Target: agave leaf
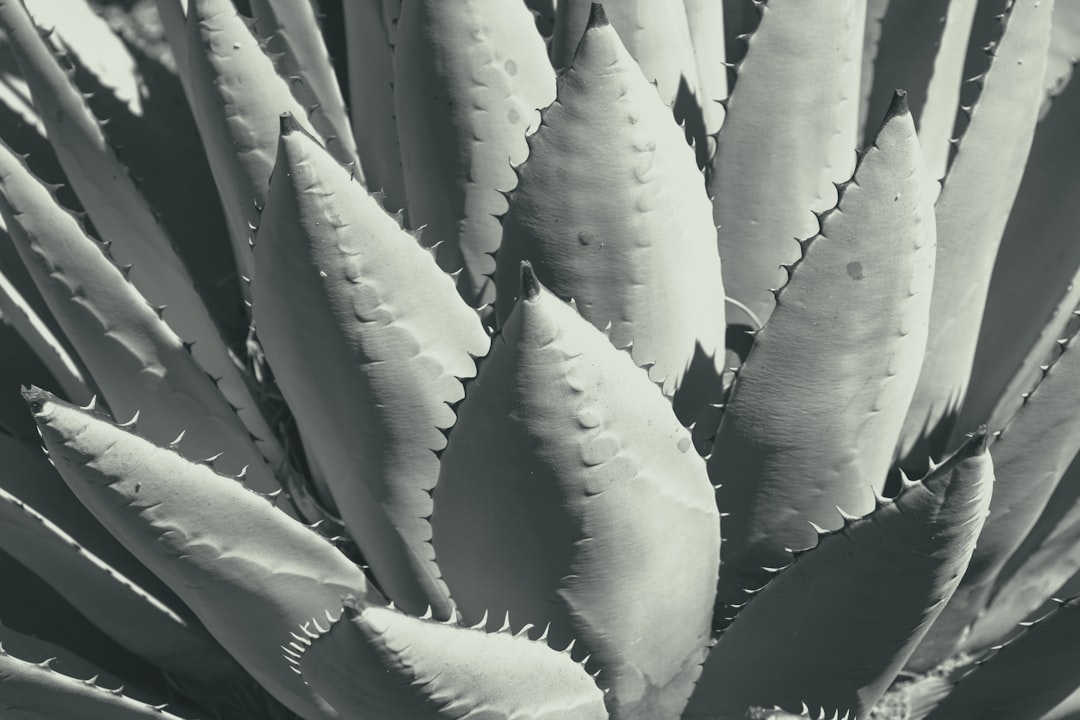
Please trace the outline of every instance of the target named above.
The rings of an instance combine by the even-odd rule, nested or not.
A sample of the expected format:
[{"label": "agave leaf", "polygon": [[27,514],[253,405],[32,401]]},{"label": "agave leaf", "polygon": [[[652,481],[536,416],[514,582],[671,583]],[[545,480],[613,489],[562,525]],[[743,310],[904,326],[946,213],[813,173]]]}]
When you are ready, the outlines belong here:
[{"label": "agave leaf", "polygon": [[[508,612],[516,622],[550,627],[557,646],[574,639],[600,670],[599,683],[609,691],[608,706],[613,718],[678,717],[698,673],[708,639],[718,560],[719,520],[704,465],[662,394],[634,364],[629,355],[614,348],[606,337],[540,285],[527,264],[523,269],[522,297],[471,385],[446,451],[434,494],[433,539],[448,586],[467,620],[475,623],[489,609],[493,618]],[[661,617],[679,617],[678,624],[663,625]]]},{"label": "agave leaf", "polygon": [[127,697],[119,690],[106,689],[92,680],[77,679],[53,670],[48,662],[35,663],[21,660],[0,647],[0,713],[13,720],[47,720],[60,717],[78,717],[85,720],[183,720],[178,716],[165,710],[163,706],[153,706]]},{"label": "agave leaf", "polygon": [[329,718],[337,715],[280,661],[280,647],[291,642],[290,631],[322,609],[337,606],[346,594],[369,595],[378,602],[378,594],[369,588],[361,571],[317,534],[284,515],[271,502],[205,466],[191,462],[169,449],[159,448],[91,412],[67,404],[37,389],[25,393],[55,466],[74,493],[117,538],[185,601],[215,638],[271,694],[305,718]]},{"label": "agave leaf", "polygon": [[994,473],[983,433],[918,483],[906,483],[900,495],[861,519],[848,519],[840,530],[823,534],[813,549],[799,553],[741,609],[710,654],[685,718],[733,717],[749,705],[778,705],[786,707],[803,702],[863,718],[884,692],[954,590],[971,555],[989,505]]},{"label": "agave leaf", "polygon": [[186,19],[187,0],[155,0],[159,18],[176,66],[178,76],[184,88],[185,94],[189,99],[193,96],[189,85],[188,54]]},{"label": "agave leaf", "polygon": [[787,548],[807,547],[816,537],[808,521],[831,530],[843,522],[837,507],[857,516],[873,509],[874,491],[883,489],[896,438],[915,385],[926,340],[935,244],[933,215],[918,140],[903,95],[898,93],[873,145],[864,153],[850,183],[844,185],[838,207],[822,217],[820,234],[805,244],[803,258],[790,270],[791,280],[777,295],[777,307],[768,324],[759,333],[727,401],[709,463],[711,478],[720,485],[716,499],[722,512],[731,514],[726,529],[720,595],[724,602],[739,602],[742,588],[760,585],[760,568],[783,564]]},{"label": "agave leaf", "polygon": [[601,330],[610,324],[609,338],[616,347],[630,347],[636,365],[648,367],[650,376],[670,396],[680,386],[699,345],[722,372],[724,341],[724,295],[710,203],[684,135],[624,47],[601,9],[595,11],[571,67],[559,78],[556,102],[544,112],[542,128],[529,139],[530,158],[519,168],[520,182],[511,196],[495,273],[498,321],[504,324],[516,300],[520,261],[530,259],[541,282],[560,298],[573,299],[583,317]]},{"label": "agave leaf", "polygon": [[459,300],[451,279],[439,269],[430,255],[310,136],[289,116],[282,116],[278,159],[257,237],[253,308],[259,335],[284,396],[310,444],[308,449],[325,473],[345,522],[389,597],[415,615],[432,605],[439,619],[448,619],[453,608],[435,565],[430,539],[431,490],[438,476],[438,453],[447,444],[443,432],[455,423],[451,405],[465,396],[460,378],[475,376],[474,356],[485,355],[489,342],[476,313]]},{"label": "agave leaf", "polygon": [[132,556],[94,517],[72,494],[40,449],[40,438],[35,434],[33,446],[0,432],[0,462],[5,470],[0,475],[0,489],[18,498],[59,527],[82,547],[128,578],[179,614],[190,617],[190,613],[163,583]]},{"label": "agave leaf", "polygon": [[348,77],[352,108],[351,116],[366,186],[374,191],[383,191],[386,208],[395,212],[404,208],[406,203],[401,155],[398,145],[398,132],[394,115],[394,59],[392,33],[401,9],[401,0],[384,0],[380,2],[343,2],[343,8],[347,46]]},{"label": "agave leaf", "polygon": [[[1075,334],[1060,347],[1060,354],[993,444],[997,480],[988,518],[965,576],[957,592],[928,637],[928,643],[913,659],[913,669],[927,670],[946,658],[960,640],[964,630],[986,605],[993,584],[1006,562],[1033,528],[1057,485],[1080,448],[1080,416],[1076,412],[1080,382],[1080,342]],[[981,650],[985,645],[974,645],[966,638],[959,646],[966,650]]]},{"label": "agave leaf", "polygon": [[18,0],[0,1],[0,21],[22,66],[66,174],[97,229],[109,244],[110,254],[116,262],[133,266],[128,278],[153,306],[164,306],[163,320],[192,346],[192,355],[204,370],[217,379],[217,383],[249,431],[256,437],[259,449],[274,467],[284,466],[286,458],[203,301],[199,297],[190,276],[146,200],[121,165],[84,100],[58,64]]},{"label": "agave leaf", "polygon": [[[1028,162],[996,259],[988,293],[984,323],[980,330],[969,386],[968,397],[957,420],[954,435],[986,422],[993,430],[1001,427],[1019,407],[1021,395],[1032,387],[1040,376],[1039,369],[1053,349],[1053,343],[1066,334],[1065,326],[1080,298],[1080,249],[1074,241],[1076,227],[1080,224],[1080,184],[1073,175],[1080,158],[1080,138],[1076,138],[1074,118],[1080,109],[1080,83],[1071,83],[1061,88],[1036,129]],[[1060,12],[1054,11],[1055,29]],[[1062,3],[1065,13],[1070,4]]]},{"label": "agave leaf", "polygon": [[[388,720],[463,720],[518,717],[533,720],[607,720],[603,694],[582,666],[571,659],[569,649],[558,652],[521,634],[511,634],[508,625],[498,632],[488,633],[481,628],[467,628],[409,616],[390,608],[364,606],[348,602],[342,617],[307,643],[300,653],[291,653],[286,658],[300,669],[306,682],[331,702],[344,717],[376,717]],[[318,617],[311,623],[321,631]]]},{"label": "agave leaf", "polygon": [[995,47],[990,67],[982,79],[982,90],[945,181],[936,208],[939,241],[931,311],[931,327],[924,365],[899,444],[899,457],[905,457],[920,440],[929,439],[932,453],[939,452],[965,396],[994,261],[1030,150],[1042,96],[1041,82],[1045,71],[1053,0],[1018,0],[1011,5],[1000,42]]},{"label": "agave leaf", "polygon": [[33,571],[71,601],[91,622],[127,649],[171,671],[197,677],[209,672],[219,675],[232,669],[229,659],[201,628],[182,617],[86,549],[58,526],[13,495],[0,488],[0,547]]},{"label": "agave leaf", "polygon": [[1062,639],[1075,637],[1080,631],[1080,600],[1064,601],[1049,615],[1032,623],[1020,634],[976,664],[972,670],[958,679],[946,698],[926,716],[927,720],[943,720],[960,717],[977,717],[989,720],[1037,720],[1080,687],[1075,671],[1080,655],[1080,645]]},{"label": "agave leaf", "polygon": [[131,51],[87,0],[73,0],[60,4],[46,0],[11,0],[25,8],[33,18],[33,23],[50,31],[50,40],[59,50],[77,58],[79,63],[89,72],[134,114],[141,114],[143,94],[140,86],[141,76]]},{"label": "agave leaf", "polygon": [[775,301],[769,290],[783,285],[784,275],[779,266],[799,258],[798,240],[812,236],[818,228],[814,213],[836,206],[835,185],[850,178],[854,163],[860,69],[865,3],[848,0],[771,0],[757,9],[762,13],[758,30],[749,38],[746,56],[739,63],[716,153],[712,159],[709,192],[713,198],[715,223],[719,225],[719,251],[725,262],[724,283],[728,294],[747,307],[749,313],[732,313],[727,322],[758,328],[771,312]]},{"label": "agave leaf", "polygon": [[[675,105],[679,95],[698,94],[698,67],[684,0],[607,0],[603,5],[604,12],[626,49],[638,64],[647,80],[654,84],[661,100],[669,108]],[[558,69],[571,67],[580,41],[589,24],[592,3],[587,0],[567,0],[558,2],[551,52],[552,65]]]},{"label": "agave leaf", "polygon": [[[276,62],[277,72],[290,80],[289,86],[297,100],[307,109],[310,122],[326,141],[327,149],[343,164],[356,163],[358,158],[353,132],[329,54],[318,24],[314,4],[309,0],[253,0],[252,5],[256,32],[267,41],[267,52],[280,55]],[[356,167],[357,177],[362,178],[362,169]]]},{"label": "agave leaf", "polygon": [[[117,688],[124,684],[121,680],[111,673],[86,660],[63,647],[39,638],[24,634],[0,624],[0,643],[6,652],[13,656],[30,663],[41,663],[47,661],[50,669],[66,676],[85,681],[95,676],[98,686]],[[126,688],[128,697],[143,694],[136,688]],[[147,698],[138,697],[141,701]]]},{"label": "agave leaf", "polygon": [[69,399],[76,402],[86,402],[90,397],[87,379],[84,375],[82,366],[67,350],[41,317],[34,310],[14,285],[0,271],[0,317],[14,328],[49,370]]},{"label": "agave leaf", "polygon": [[477,308],[494,300],[494,287],[489,277],[496,267],[491,254],[498,249],[503,231],[497,219],[508,207],[502,192],[512,189],[516,181],[511,167],[524,161],[528,152],[525,137],[539,126],[539,110],[555,100],[555,79],[543,42],[524,3],[495,0],[416,0],[403,4],[394,47],[394,82],[396,115],[403,165],[409,223],[414,227],[425,226],[424,243],[436,247],[440,267],[449,272],[460,272],[458,290],[469,304]]},{"label": "agave leaf", "polygon": [[1047,503],[1042,515],[998,575],[987,604],[973,624],[964,644],[969,647],[982,648],[999,641],[1013,631],[1018,623],[1043,604],[1080,570],[1080,504],[1076,501],[1080,493],[1080,462],[1075,459]]},{"label": "agave leaf", "polygon": [[[1070,81],[1074,67],[1080,59],[1080,7],[1073,3],[1063,2],[1055,5],[1052,21],[1052,26],[1046,73],[1044,80],[1044,90],[1050,98],[1057,96]],[[1046,111],[1048,105],[1044,104],[1043,110]]]},{"label": "agave leaf", "polygon": [[687,18],[698,78],[698,98],[702,114],[704,133],[709,137],[707,146],[699,149],[699,157],[704,152],[704,158],[711,158],[715,150],[715,136],[721,128],[725,112],[722,102],[726,100],[729,93],[726,57],[726,45],[724,41],[724,4],[707,0],[683,0]]},{"label": "agave leaf", "polygon": [[[263,206],[276,151],[278,115],[289,111],[308,129],[307,113],[293,97],[286,81],[277,74],[272,63],[230,0],[191,0],[188,4],[187,22],[188,64],[186,70],[190,102],[224,206],[239,272],[248,280],[252,278],[253,262],[250,245],[258,217],[257,210]],[[240,283],[246,300],[251,298],[247,283]]]},{"label": "agave leaf", "polygon": [[881,38],[873,69],[872,85],[874,90],[868,105],[868,118],[878,118],[888,105],[894,88],[905,88],[916,125],[928,173],[935,181],[945,176],[960,96],[962,74],[977,0],[933,0],[913,3],[901,1],[888,3],[888,9],[882,20]]},{"label": "agave leaf", "polygon": [[127,419],[139,412],[139,432],[155,443],[167,444],[184,432],[179,448],[186,456],[200,459],[224,453],[218,468],[235,473],[248,466],[250,481],[262,491],[277,488],[277,482],[246,430],[210,378],[200,369],[182,343],[70,215],[57,204],[49,192],[9,150],[0,147],[0,209],[20,253],[43,296],[92,375],[115,417]]}]

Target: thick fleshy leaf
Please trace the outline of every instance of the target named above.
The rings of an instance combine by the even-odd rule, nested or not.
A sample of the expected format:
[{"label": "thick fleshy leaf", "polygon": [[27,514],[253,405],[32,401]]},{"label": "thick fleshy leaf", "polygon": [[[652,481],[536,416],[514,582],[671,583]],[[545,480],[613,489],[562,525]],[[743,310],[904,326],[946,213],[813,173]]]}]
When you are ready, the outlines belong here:
[{"label": "thick fleshy leaf", "polygon": [[109,245],[110,256],[119,264],[132,266],[127,276],[143,297],[155,307],[164,307],[161,316],[177,334],[191,345],[192,356],[206,372],[212,375],[249,431],[255,436],[260,450],[274,468],[285,464],[285,455],[265,418],[184,265],[148,203],[117,158],[81,94],[66,76],[18,0],[5,0],[0,3],[0,20],[22,67],[66,175],[101,236]]},{"label": "thick fleshy leaf", "polygon": [[945,174],[959,104],[963,68],[977,0],[925,0],[915,3],[898,0],[889,4],[881,23],[879,47],[873,67],[872,92],[868,105],[868,117],[872,122],[888,107],[894,88],[903,88],[908,94],[909,102],[917,128],[927,170],[932,180],[940,180]]},{"label": "thick fleshy leaf", "polygon": [[966,393],[993,265],[1032,142],[1039,111],[1053,4],[1052,0],[1018,0],[1010,7],[1000,42],[995,46],[990,67],[982,79],[982,90],[945,181],[935,209],[939,237],[928,345],[919,383],[905,423],[897,454],[903,458],[922,440],[929,439],[931,453],[939,453]]},{"label": "thick fleshy leaf", "polygon": [[495,0],[413,0],[403,4],[394,46],[394,81],[396,114],[403,165],[409,223],[413,227],[425,226],[424,244],[437,247],[438,264],[447,272],[458,272],[458,292],[475,308],[495,300],[490,276],[496,267],[492,255],[499,247],[503,230],[497,218],[508,209],[502,192],[512,190],[516,180],[511,166],[525,161],[528,151],[525,137],[539,126],[539,111],[555,99],[555,79],[544,44],[524,3]]},{"label": "thick fleshy leaf", "polygon": [[[553,651],[545,643],[510,633],[508,625],[497,633],[414,618],[389,608],[359,606],[349,603],[342,617],[328,629],[304,640],[302,653],[289,653],[286,658],[299,667],[306,682],[335,706],[343,717],[376,717],[387,720],[499,720],[512,718],[524,720],[607,720],[604,696],[585,669],[571,658],[569,650]],[[322,629],[318,617],[304,630]]]},{"label": "thick fleshy leaf", "polygon": [[401,8],[401,0],[343,2],[352,122],[366,186],[373,191],[383,191],[386,208],[395,212],[405,207],[405,190],[395,117],[393,69],[394,60],[392,33]]},{"label": "thick fleshy leaf", "polygon": [[53,375],[69,399],[75,402],[84,402],[89,400],[88,380],[80,363],[67,350],[59,339],[6,276],[0,272],[0,318],[13,327]]},{"label": "thick fleshy leaf", "polygon": [[77,717],[83,720],[183,720],[179,716],[167,711],[164,706],[154,706],[126,697],[121,691],[104,687],[91,680],[74,678],[55,670],[47,662],[31,662],[19,659],[0,647],[0,713],[12,720],[50,720],[63,717]]},{"label": "thick fleshy leaf", "polygon": [[760,585],[761,568],[783,564],[787,548],[807,547],[816,537],[807,520],[833,530],[843,521],[836,507],[857,516],[873,509],[874,491],[883,489],[900,426],[913,392],[926,342],[935,246],[934,222],[920,148],[903,96],[899,93],[874,142],[862,157],[850,183],[844,184],[838,207],[821,218],[821,233],[804,244],[803,257],[790,270],[790,282],[777,293],[777,307],[765,328],[755,335],[754,345],[737,378],[720,425],[709,464],[720,510],[731,515],[726,523],[720,601],[739,602],[743,589]]},{"label": "thick fleshy leaf", "polygon": [[[980,329],[968,394],[955,427],[954,436],[985,422],[992,429],[999,429],[1019,407],[1021,396],[1037,383],[1042,365],[1053,349],[1053,343],[1067,334],[1064,328],[1080,298],[1080,243],[1075,242],[1075,229],[1080,226],[1080,181],[1074,171],[1080,161],[1080,139],[1075,131],[1075,119],[1080,111],[1080,82],[1071,82],[1059,90],[1036,129],[1031,151],[995,262],[986,304],[986,320]],[[1065,9],[1074,6],[1066,2],[1057,7]],[[1055,29],[1059,12],[1055,10]]]},{"label": "thick fleshy leaf", "polygon": [[574,300],[582,316],[601,330],[610,325],[609,338],[618,347],[630,347],[635,364],[648,367],[650,376],[669,396],[680,386],[698,347],[723,371],[724,332],[724,292],[709,199],[685,136],[625,48],[602,10],[597,9],[579,46],[572,66],[559,78],[556,102],[544,112],[542,128],[529,139],[530,158],[519,169],[520,183],[511,196],[496,268],[497,316],[502,324],[515,306],[521,259],[530,260],[540,281],[558,297]]},{"label": "thick fleshy leaf", "polygon": [[76,219],[57,204],[47,187],[43,186],[10,150],[0,146],[0,209],[20,255],[55,317],[78,352],[117,420],[127,420],[139,412],[139,433],[156,443],[165,445],[184,433],[178,449],[188,457],[202,459],[223,453],[218,466],[222,471],[234,473],[247,466],[252,485],[267,492],[279,485],[239,418],[210,378],[199,367],[181,341],[80,226]]},{"label": "thick fleshy leaf", "polygon": [[1037,720],[1080,687],[1075,671],[1080,659],[1080,644],[1070,641],[1080,633],[1080,600],[1074,599],[1063,603],[1048,616],[1033,623],[1023,632],[958,679],[946,698],[926,716],[927,720],[950,720],[963,717],[976,717],[988,720]]},{"label": "thick fleshy leaf", "polygon": [[[277,74],[269,57],[263,53],[257,40],[230,0],[190,0],[187,9],[187,84],[190,102],[224,206],[239,272],[247,279],[252,278],[253,262],[250,246],[259,209],[263,206],[276,151],[279,114],[289,111],[307,126],[306,111],[293,97],[285,80]],[[241,283],[245,298],[249,297],[248,284]]]},{"label": "thick fleshy leaf", "polygon": [[724,283],[728,294],[748,308],[746,315],[732,313],[727,321],[759,328],[775,306],[770,289],[782,286],[785,277],[779,266],[799,258],[798,239],[810,238],[818,230],[815,214],[836,205],[834,184],[848,180],[854,165],[865,2],[850,0],[772,0],[757,8],[762,20],[748,42],[747,54],[739,64],[716,154],[712,159],[709,192],[713,198],[715,223],[719,226],[719,250],[724,262]]},{"label": "thick fleshy leaf", "polygon": [[303,431],[308,449],[324,472],[346,524],[388,596],[407,611],[419,615],[431,604],[440,620],[453,611],[430,547],[431,489],[439,475],[438,456],[447,443],[443,432],[455,423],[451,405],[464,397],[461,378],[475,376],[474,357],[486,354],[489,341],[477,314],[460,300],[450,277],[442,272],[431,257],[365,189],[289,116],[282,116],[278,159],[257,237],[253,309],[259,337],[284,396]]},{"label": "thick fleshy leaf", "polygon": [[[493,619],[508,611],[512,621],[550,627],[557,647],[575,639],[581,652],[591,654],[613,718],[677,718],[699,673],[709,635],[719,550],[719,519],[704,465],[662,394],[628,356],[568,306],[540,286],[526,264],[522,296],[471,385],[442,459],[440,478],[434,492],[433,539],[447,583],[466,619],[473,623],[489,610]],[[664,624],[664,617],[678,617],[678,623]]]},{"label": "thick fleshy leaf", "polygon": [[[725,15],[724,3],[710,0],[683,0],[689,28],[698,77],[698,88],[697,97],[702,113],[703,129],[706,136],[714,136],[722,127],[725,111],[721,101],[726,101],[729,94],[724,21]],[[706,148],[698,148],[699,157],[711,158],[715,148],[715,138],[709,137]]]},{"label": "thick fleshy leaf", "polygon": [[[1060,354],[1047,370],[1040,383],[1027,395],[1021,408],[992,444],[997,480],[988,518],[966,574],[958,590],[915,659],[914,670],[927,670],[946,658],[957,645],[967,627],[984,608],[995,580],[1005,564],[1034,526],[1070,463],[1080,449],[1080,415],[1075,411],[1080,398],[1080,339],[1075,335],[1060,347]],[[966,640],[959,644],[963,650],[980,650],[987,638],[977,636],[979,645]]]},{"label": "thick fleshy leaf", "polygon": [[[686,99],[698,92],[698,67],[684,0],[608,0],[602,4],[604,12],[626,49],[640,67],[648,82],[655,83],[655,89],[664,105],[671,108],[682,95]],[[558,69],[568,68],[573,62],[581,39],[587,27],[594,3],[589,0],[566,0],[558,3],[551,52],[552,65]]]},{"label": "thick fleshy leaf", "polygon": [[840,530],[823,534],[813,548],[788,557],[784,568],[747,602],[711,652],[685,718],[736,718],[749,705],[797,707],[800,702],[865,718],[955,589],[971,555],[990,501],[994,473],[983,434],[970,440],[968,444],[919,483],[907,483],[899,496],[861,519],[848,519]]},{"label": "thick fleshy leaf", "polygon": [[37,389],[26,393],[50,456],[73,492],[117,538],[186,602],[213,635],[270,694],[307,719],[338,716],[280,660],[280,648],[290,642],[292,629],[319,612],[339,605],[344,595],[369,595],[376,603],[378,594],[369,588],[362,572],[320,536],[283,514],[272,502],[203,465],[192,463],[169,449],[157,447],[101,417],[58,400]]},{"label": "thick fleshy leaf", "polygon": [[176,613],[82,546],[59,527],[15,496],[0,489],[0,547],[33,571],[72,602],[85,617],[127,649],[169,670],[196,677],[205,673],[224,674],[233,668],[228,658],[201,628]]},{"label": "thick fleshy leaf", "polygon": [[[307,109],[310,122],[326,141],[327,149],[343,164],[357,163],[357,151],[347,111],[317,19],[313,2],[300,0],[253,0],[252,4],[256,33],[267,40],[266,49],[270,55],[279,55],[276,64],[277,72],[290,80],[289,86],[297,100]],[[362,168],[356,167],[357,177],[362,178]]]}]

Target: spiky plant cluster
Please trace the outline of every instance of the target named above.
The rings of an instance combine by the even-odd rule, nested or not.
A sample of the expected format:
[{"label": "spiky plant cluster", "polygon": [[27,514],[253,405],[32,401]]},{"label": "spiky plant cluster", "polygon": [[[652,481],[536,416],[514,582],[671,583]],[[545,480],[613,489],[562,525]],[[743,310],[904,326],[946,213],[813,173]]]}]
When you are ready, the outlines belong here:
[{"label": "spiky plant cluster", "polygon": [[1062,0],[608,0],[249,0],[0,0],[0,574],[0,716],[24,719],[261,718],[428,720],[1053,719],[1080,717],[1080,600],[1067,598],[1080,586],[1080,355],[1077,351],[1080,87],[1068,81],[1080,46],[1080,5]]}]

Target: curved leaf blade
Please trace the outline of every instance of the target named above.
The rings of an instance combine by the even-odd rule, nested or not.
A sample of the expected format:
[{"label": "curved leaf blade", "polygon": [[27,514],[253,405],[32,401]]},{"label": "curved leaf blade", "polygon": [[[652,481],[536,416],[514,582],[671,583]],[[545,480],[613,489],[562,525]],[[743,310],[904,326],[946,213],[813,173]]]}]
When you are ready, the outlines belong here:
[{"label": "curved leaf blade", "polygon": [[909,483],[895,500],[886,502],[865,518],[849,519],[841,529],[823,534],[813,548],[799,553],[742,608],[710,654],[685,718],[737,717],[749,705],[792,707],[802,703],[863,718],[884,692],[955,589],[974,548],[990,501],[993,470],[984,435],[978,436],[919,483]]},{"label": "curved leaf blade", "polygon": [[[859,516],[873,509],[874,490],[882,490],[898,434],[913,392],[926,341],[935,246],[934,225],[920,147],[903,96],[899,94],[874,143],[862,157],[851,182],[845,185],[837,209],[822,216],[820,234],[806,243],[803,257],[790,271],[790,283],[777,293],[776,311],[759,334],[727,401],[709,463],[720,510],[731,515],[726,524],[720,599],[730,603],[742,600],[742,589],[760,585],[762,568],[784,564],[787,548],[807,547],[816,538],[808,521],[831,530],[843,521],[836,507]],[[824,423],[809,422],[810,417],[828,418]]]},{"label": "curved leaf blade", "polygon": [[316,533],[289,518],[264,497],[202,465],[194,464],[169,449],[157,447],[99,416],[63,402],[38,389],[25,392],[51,458],[70,489],[121,542],[185,601],[215,638],[269,692],[304,718],[335,718],[337,714],[280,661],[280,647],[291,642],[291,631],[316,613],[339,604],[344,596],[362,594],[378,602],[378,593],[370,589],[362,572]]},{"label": "curved leaf blade", "polygon": [[[521,299],[470,387],[445,453],[434,494],[433,539],[447,583],[465,618],[474,623],[487,611],[541,627],[550,623],[552,640],[557,646],[575,639],[581,652],[591,654],[613,718],[678,717],[697,677],[709,637],[719,550],[719,518],[703,463],[665,398],[625,353],[614,348],[606,337],[540,285],[526,264]],[[680,617],[674,626],[657,622],[660,617]]]},{"label": "curved leaf blade", "polygon": [[[306,680],[345,717],[377,717],[389,720],[451,720],[487,717],[527,717],[531,720],[607,720],[603,694],[583,668],[570,657],[569,649],[558,653],[543,643],[510,633],[508,626],[489,634],[481,628],[469,628],[414,618],[389,608],[364,607],[348,602],[342,615],[329,629],[310,640],[298,659],[291,658]],[[312,623],[321,630],[317,617]]]}]

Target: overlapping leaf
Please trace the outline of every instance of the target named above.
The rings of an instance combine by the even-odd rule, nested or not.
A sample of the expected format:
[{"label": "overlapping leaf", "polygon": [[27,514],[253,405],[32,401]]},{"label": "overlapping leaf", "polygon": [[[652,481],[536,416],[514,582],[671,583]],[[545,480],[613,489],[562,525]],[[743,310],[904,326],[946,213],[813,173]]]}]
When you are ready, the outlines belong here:
[{"label": "overlapping leaf", "polygon": [[842,522],[836,507],[858,516],[873,508],[873,492],[883,487],[899,430],[912,395],[926,342],[935,246],[934,224],[918,140],[903,98],[899,94],[874,143],[862,157],[852,180],[844,188],[838,207],[822,217],[820,234],[806,243],[802,260],[790,269],[791,282],[777,294],[777,307],[766,327],[759,333],[727,403],[708,465],[721,511],[731,514],[726,526],[720,596],[723,602],[739,602],[741,590],[760,585],[760,568],[783,564],[787,548],[807,547],[815,539],[809,521],[831,530]]},{"label": "overlapping leaf", "polygon": [[117,538],[187,603],[214,637],[276,698],[306,718],[338,717],[281,659],[281,647],[292,642],[292,630],[326,608],[340,607],[342,597],[358,594],[378,603],[378,593],[369,588],[362,572],[316,533],[300,525],[234,479],[215,474],[210,468],[188,461],[171,450],[158,447],[92,413],[64,403],[37,389],[26,393],[49,452],[62,477],[76,495]]},{"label": "overlapping leaf", "polygon": [[599,328],[610,326],[609,337],[618,348],[632,346],[631,355],[670,396],[681,383],[698,346],[720,366],[724,347],[724,294],[709,201],[685,137],[600,10],[595,10],[571,66],[559,79],[556,102],[544,112],[542,128],[529,139],[530,157],[519,170],[520,184],[512,194],[496,268],[497,316],[504,323],[515,303],[520,260],[531,260],[540,281],[560,298],[573,299],[583,317]]},{"label": "overlapping leaf", "polygon": [[[599,684],[610,691],[608,705],[613,718],[678,717],[698,674],[708,640],[719,550],[719,518],[702,462],[664,397],[640,370],[600,332],[537,283],[529,266],[524,266],[522,296],[469,389],[445,453],[434,494],[433,539],[449,589],[469,622],[477,621],[489,610],[493,619],[508,611],[513,622],[551,627],[552,640],[559,647],[573,639],[600,672]],[[663,617],[678,617],[678,623],[666,624]]]},{"label": "overlapping leaf", "polygon": [[277,163],[257,237],[253,311],[260,338],[283,393],[301,427],[310,452],[322,468],[347,525],[388,596],[408,611],[419,614],[432,604],[439,619],[449,618],[452,608],[434,562],[427,519],[431,512],[430,492],[438,475],[438,453],[447,444],[443,432],[455,423],[450,405],[464,397],[461,379],[475,375],[474,357],[485,355],[489,342],[476,313],[459,299],[450,278],[439,269],[430,255],[310,136],[289,116],[284,116]]}]

